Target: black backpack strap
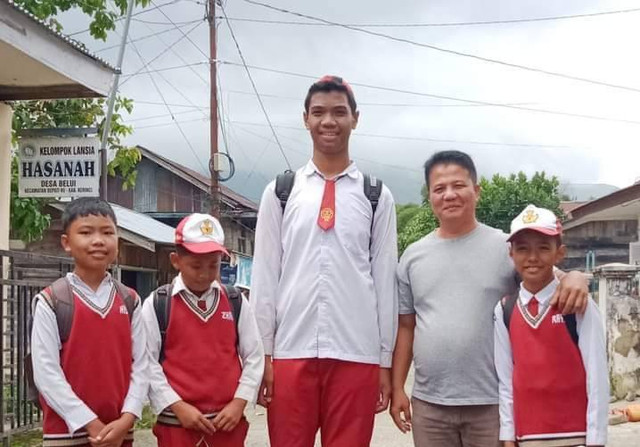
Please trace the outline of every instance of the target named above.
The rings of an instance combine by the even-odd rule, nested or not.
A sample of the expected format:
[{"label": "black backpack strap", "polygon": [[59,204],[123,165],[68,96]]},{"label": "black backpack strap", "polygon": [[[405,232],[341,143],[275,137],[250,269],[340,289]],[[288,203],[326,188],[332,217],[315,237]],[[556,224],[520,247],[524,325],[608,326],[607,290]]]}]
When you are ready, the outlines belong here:
[{"label": "black backpack strap", "polygon": [[275,193],[279,200],[281,204],[282,210],[284,212],[286,205],[294,185],[295,179],[295,172],[288,170],[283,173],[276,176]]},{"label": "black backpack strap", "polygon": [[119,281],[114,280],[114,284],[118,293],[123,300],[128,312],[130,322],[131,322],[133,315],[134,310],[139,303],[137,296],[130,288]]},{"label": "black backpack strap", "polygon": [[573,341],[577,347],[579,340],[579,336],[577,330],[577,323],[575,314],[568,314],[563,316],[564,321],[568,331]]},{"label": "black backpack strap", "polygon": [[513,311],[518,299],[519,295],[518,293],[514,293],[516,294],[506,296],[502,298],[501,302],[503,313],[503,321],[505,326],[507,330],[509,330],[510,322]]},{"label": "black backpack strap", "polygon": [[56,315],[56,319],[61,344],[67,341],[70,334],[73,316],[74,306],[73,293],[70,282],[64,277],[53,282],[50,287],[50,302]]},{"label": "black backpack strap", "polygon": [[[383,184],[382,181],[375,177],[368,174],[364,174],[364,193],[367,198],[370,202],[372,207],[373,215],[374,217],[377,207],[382,191]],[[372,219],[372,226],[373,224],[373,217]]]},{"label": "black backpack strap", "polygon": [[169,320],[171,305],[171,284],[166,284],[161,286],[154,292],[153,299],[153,304],[160,333],[161,339],[161,344],[158,361],[162,363],[165,357],[164,351],[166,336]]},{"label": "black backpack strap", "polygon": [[222,285],[223,290],[229,301],[232,308],[232,314],[234,321],[236,329],[237,340],[239,341],[239,334],[238,327],[240,315],[242,304],[242,296],[240,292],[237,288],[232,286]]}]

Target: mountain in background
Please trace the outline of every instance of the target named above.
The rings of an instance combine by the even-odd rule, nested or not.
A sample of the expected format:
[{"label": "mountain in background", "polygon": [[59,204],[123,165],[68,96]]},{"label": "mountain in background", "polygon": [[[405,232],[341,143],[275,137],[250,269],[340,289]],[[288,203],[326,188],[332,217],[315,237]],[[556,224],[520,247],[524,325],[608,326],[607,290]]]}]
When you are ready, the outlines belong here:
[{"label": "mountain in background", "polygon": [[560,193],[564,198],[568,198],[569,201],[577,201],[582,202],[594,200],[614,192],[621,189],[615,186],[606,184],[570,183],[560,184]]}]

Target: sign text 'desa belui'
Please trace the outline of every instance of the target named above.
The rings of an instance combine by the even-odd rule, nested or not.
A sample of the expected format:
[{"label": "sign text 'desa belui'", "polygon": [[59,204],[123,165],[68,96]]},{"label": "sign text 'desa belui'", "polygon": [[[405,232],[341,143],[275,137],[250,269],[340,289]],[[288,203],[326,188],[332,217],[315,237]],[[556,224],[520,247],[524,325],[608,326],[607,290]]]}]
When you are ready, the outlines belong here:
[{"label": "sign text 'desa belui'", "polygon": [[46,138],[24,138],[19,141],[19,196],[24,197],[65,197],[98,196],[100,171],[99,160],[99,139],[94,137],[76,138],[44,137]]}]

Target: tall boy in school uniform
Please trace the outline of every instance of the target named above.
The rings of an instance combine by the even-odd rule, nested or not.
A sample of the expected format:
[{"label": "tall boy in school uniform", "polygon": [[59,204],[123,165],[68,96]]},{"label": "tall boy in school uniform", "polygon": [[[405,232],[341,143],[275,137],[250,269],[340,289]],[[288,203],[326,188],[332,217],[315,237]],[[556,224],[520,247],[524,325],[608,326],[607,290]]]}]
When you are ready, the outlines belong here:
[{"label": "tall boy in school uniform", "polygon": [[143,403],[147,393],[145,341],[140,309],[140,300],[136,293],[128,289],[126,300],[121,291],[126,289],[117,283],[106,270],[116,259],[118,242],[115,214],[107,202],[94,198],[81,198],[69,203],[63,213],[63,233],[61,241],[65,251],[74,258],[74,271],[65,277],[66,285],[58,281],[68,290],[72,310],[70,326],[66,340],[61,340],[57,317],[57,306],[64,305],[54,294],[55,284],[45,289],[35,298],[31,346],[34,380],[40,395],[40,402],[43,409],[43,446],[131,446],[133,438],[133,424],[141,415]]},{"label": "tall boy in school uniform", "polygon": [[295,173],[293,187],[284,207],[275,192],[276,182],[269,183],[262,196],[258,217],[252,279],[252,304],[255,310],[266,355],[265,374],[258,402],[267,407],[270,440],[273,447],[312,447],[319,428],[323,447],[368,447],[371,438],[375,413],[387,408],[390,391],[390,368],[396,328],[397,310],[394,271],[397,259],[395,210],[391,192],[384,186],[375,212],[363,190],[364,177],[349,156],[349,136],[356,127],[359,115],[352,89],[342,78],[327,75],[310,87],[305,101],[303,119],[313,142],[313,158]]},{"label": "tall boy in school uniform", "polygon": [[[170,255],[173,266],[180,272],[173,282],[165,288],[168,307],[159,304],[160,289],[145,301],[142,314],[147,334],[147,350],[149,358],[150,386],[149,396],[153,408],[159,415],[153,430],[160,447],[192,446],[243,447],[249,425],[243,415],[247,402],[255,402],[264,367],[264,356],[255,319],[248,303],[242,296],[235,299],[242,300],[236,322],[232,302],[218,281],[222,255],[229,255],[224,245],[224,232],[218,220],[206,214],[191,214],[182,220],[175,231],[176,251]],[[164,317],[166,325],[162,336],[158,309],[169,309]]]},{"label": "tall boy in school uniform", "polygon": [[515,296],[505,298],[495,307],[495,359],[499,382],[500,439],[506,447],[605,446],[607,437],[609,389],[604,331],[598,308],[591,299],[584,314],[562,315],[558,307],[548,305],[558,285],[553,266],[562,261],[566,250],[561,239],[561,226],[556,216],[549,210],[530,205],[511,223],[510,254],[522,281],[519,291]]}]

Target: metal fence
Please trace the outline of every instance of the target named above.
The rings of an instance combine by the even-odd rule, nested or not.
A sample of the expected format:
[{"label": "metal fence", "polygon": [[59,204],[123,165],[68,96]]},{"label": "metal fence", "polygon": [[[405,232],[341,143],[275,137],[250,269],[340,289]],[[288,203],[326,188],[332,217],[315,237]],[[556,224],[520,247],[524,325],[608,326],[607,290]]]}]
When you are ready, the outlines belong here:
[{"label": "metal fence", "polygon": [[0,320],[2,324],[0,340],[0,390],[0,440],[3,446],[10,446],[11,436],[23,431],[38,427],[41,421],[41,412],[27,399],[27,390],[25,384],[23,359],[28,351],[29,341],[29,323],[31,319],[31,299],[43,288],[73,269],[72,259],[21,252],[0,250],[0,259],[3,273],[0,277]]}]

